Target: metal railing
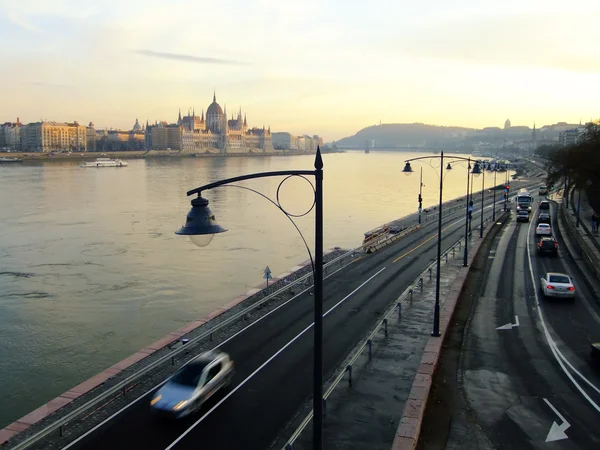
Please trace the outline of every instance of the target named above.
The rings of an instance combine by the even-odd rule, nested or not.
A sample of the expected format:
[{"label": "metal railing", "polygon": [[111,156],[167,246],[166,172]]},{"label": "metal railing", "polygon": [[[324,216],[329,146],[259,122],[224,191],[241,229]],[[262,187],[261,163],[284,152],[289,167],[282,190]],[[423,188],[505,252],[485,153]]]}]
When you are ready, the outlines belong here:
[{"label": "metal railing", "polygon": [[[368,348],[369,356],[371,356],[373,339],[383,326],[386,337],[388,332],[387,327],[390,316],[397,311],[400,321],[402,316],[402,304],[410,294],[412,302],[413,293],[415,289],[423,290],[424,282],[424,277],[428,275],[431,281],[433,275],[433,271],[438,261],[434,260],[431,264],[426,267],[403,292],[394,302],[383,315],[381,320],[376,324],[373,330],[358,348],[354,352],[347,364],[333,380],[323,396],[323,400],[324,416],[326,416],[327,408],[327,400],[331,394],[343,379],[346,373],[348,373],[348,380],[350,387],[352,384],[352,367],[365,349]],[[310,411],[302,421],[282,448],[282,450],[293,450],[293,445],[311,421],[313,416],[313,411]],[[464,237],[457,241],[440,256],[447,262],[449,254],[455,255],[457,245],[461,251],[464,239]],[[489,218],[484,221],[489,221]]]},{"label": "metal railing", "polygon": [[[188,350],[192,345],[208,337],[212,342],[212,335],[221,329],[245,317],[245,315],[293,287],[304,283],[314,275],[311,271],[269,295],[212,327],[194,338],[187,340],[186,344],[174,350],[167,345],[162,348],[170,348],[171,352],[162,356],[138,371],[112,386],[100,394],[36,433],[16,444],[12,449],[17,450],[26,448],[59,429],[61,436],[65,426],[74,420],[80,415],[109,397],[122,391],[127,391],[127,386],[154,369],[170,360],[173,365],[174,358],[181,353]],[[343,254],[324,264],[324,269],[361,251],[363,245]]]},{"label": "metal railing", "polygon": [[[208,337],[212,342],[212,335],[221,329],[243,318],[250,312],[288,290],[305,282],[312,277],[313,273],[309,272],[283,287],[219,323],[192,339],[188,339],[184,345],[175,350],[167,345],[163,349],[168,347],[171,351],[110,387],[92,399],[79,406],[47,426],[11,447],[14,450],[24,449],[58,430],[62,434],[66,425],[91,408],[95,406],[109,397],[118,393],[128,391],[127,386],[169,360],[173,365],[175,356],[189,349],[192,345]],[[348,251],[328,262],[323,266],[326,268],[338,262],[370,247],[370,243],[364,243],[355,249]],[[464,208],[463,204],[457,207]]]}]

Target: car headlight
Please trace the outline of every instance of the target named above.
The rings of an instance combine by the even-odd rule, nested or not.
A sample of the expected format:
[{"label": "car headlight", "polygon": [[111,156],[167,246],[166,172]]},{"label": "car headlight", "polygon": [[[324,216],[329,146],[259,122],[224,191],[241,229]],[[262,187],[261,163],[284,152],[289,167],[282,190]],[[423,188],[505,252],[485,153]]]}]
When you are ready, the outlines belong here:
[{"label": "car headlight", "polygon": [[161,400],[162,396],[162,395],[158,394],[160,395],[155,396],[151,401],[151,405],[153,405],[157,403],[157,402]]},{"label": "car headlight", "polygon": [[173,408],[173,410],[177,411],[184,407],[188,402],[187,400],[183,400],[176,404]]}]

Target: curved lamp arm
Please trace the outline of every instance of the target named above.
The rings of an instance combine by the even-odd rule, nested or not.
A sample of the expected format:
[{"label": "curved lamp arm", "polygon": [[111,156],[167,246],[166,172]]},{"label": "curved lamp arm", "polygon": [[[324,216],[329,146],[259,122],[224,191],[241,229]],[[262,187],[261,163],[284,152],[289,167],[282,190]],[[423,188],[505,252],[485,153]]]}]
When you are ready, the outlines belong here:
[{"label": "curved lamp arm", "polygon": [[[176,233],[190,236],[201,235],[210,235],[209,239],[201,244],[196,241],[197,245],[205,246],[216,232],[227,231],[215,223],[215,218],[208,206],[208,200],[201,197],[202,191],[224,186],[235,187],[253,192],[259,195],[270,202],[286,215],[297,231],[301,238],[309,255],[313,276],[316,276],[314,259],[306,240],[293,218],[305,216],[312,211],[322,195],[322,191],[316,192],[322,185],[323,164],[320,149],[317,150],[314,164],[315,170],[294,170],[263,172],[234,177],[210,183],[188,191],[187,196],[198,194],[197,198],[192,200],[192,209],[188,214],[186,224]],[[279,192],[282,185],[285,181],[294,176],[304,178],[312,186],[314,197],[313,204],[305,213],[297,215],[290,213],[283,208],[279,200]],[[278,185],[276,197],[276,201],[264,194],[254,189],[244,186],[232,184],[241,181],[269,177],[285,177]],[[314,176],[316,186],[309,180],[305,176]],[[322,205],[317,211],[317,215],[322,214]]]}]

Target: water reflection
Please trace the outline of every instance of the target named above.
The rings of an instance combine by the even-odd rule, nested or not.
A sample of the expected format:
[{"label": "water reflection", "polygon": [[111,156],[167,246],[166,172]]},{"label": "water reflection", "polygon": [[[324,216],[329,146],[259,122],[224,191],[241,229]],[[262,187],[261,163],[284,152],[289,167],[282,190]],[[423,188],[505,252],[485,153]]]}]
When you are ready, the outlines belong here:
[{"label": "water reflection", "polygon": [[[190,205],[186,191],[206,183],[247,173],[276,170],[313,169],[314,156],[255,158],[168,158],[130,161],[128,168],[81,169],[75,161],[25,163],[17,167],[0,167],[0,341],[0,371],[3,375],[0,427],[178,327],[200,317],[263,281],[263,268],[268,265],[276,276],[308,258],[302,242],[286,217],[265,199],[245,190],[233,188],[216,189],[205,193],[220,223],[230,231],[216,237],[207,249],[198,249],[189,240],[173,234],[182,225]],[[415,153],[350,153],[324,155],[324,248],[339,246],[346,248],[359,246],[365,231],[417,210],[419,173],[407,177],[401,173],[405,159],[421,156]],[[310,188],[300,180],[290,180],[282,189],[282,205],[294,214],[308,209],[312,201]],[[444,200],[464,195],[466,169],[457,168],[445,176]],[[424,165],[423,207],[437,205],[439,180],[434,170]],[[258,179],[242,183],[274,198],[279,179]],[[314,215],[296,220],[311,248],[314,240]],[[493,177],[486,175],[486,186],[491,186]],[[482,181],[476,179],[475,191]]]}]

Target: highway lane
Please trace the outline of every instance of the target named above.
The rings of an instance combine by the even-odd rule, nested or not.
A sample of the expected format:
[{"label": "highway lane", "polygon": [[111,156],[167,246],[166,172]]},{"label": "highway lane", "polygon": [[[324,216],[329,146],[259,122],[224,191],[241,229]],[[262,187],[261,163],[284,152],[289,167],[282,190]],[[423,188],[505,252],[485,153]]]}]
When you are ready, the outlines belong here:
[{"label": "highway lane", "polygon": [[[486,282],[481,290],[462,353],[460,370],[463,390],[472,415],[485,434],[484,438],[477,438],[478,448],[523,449],[536,448],[595,449],[600,447],[599,413],[593,405],[600,401],[600,395],[590,386],[586,386],[560,357],[559,351],[596,386],[600,386],[598,374],[587,365],[588,345],[587,337],[598,332],[597,305],[587,304],[578,298],[575,302],[558,302],[541,299],[537,288],[539,276],[547,270],[575,272],[572,262],[561,248],[560,258],[538,257],[535,251],[534,224],[516,224],[513,218],[494,242],[490,251],[490,263],[484,275]],[[473,426],[466,421],[455,420],[447,445],[456,445],[465,429]],[[589,298],[590,294],[585,283],[577,283],[578,293],[582,299]],[[558,351],[548,344],[545,327],[549,328],[550,342],[556,342]],[[468,450],[476,447],[466,443],[461,448]],[[460,416],[460,406],[454,405],[459,410],[453,414]],[[488,445],[482,444],[482,439],[488,440]],[[470,433],[478,434],[477,430],[471,429]],[[582,393],[575,383],[582,387]]]},{"label": "highway lane", "polygon": [[[181,442],[182,448],[190,447],[190,441],[201,442],[204,448],[249,448],[264,448],[311,394],[312,334],[309,330],[212,413]],[[431,223],[409,236],[371,255],[367,255],[325,281],[325,311],[346,297],[369,277],[386,267],[379,275],[340,305],[325,321],[325,374],[333,371],[366,330],[377,320],[380,314],[435,256],[435,223]],[[307,293],[301,296],[244,333],[220,347],[231,354],[237,364],[234,382],[235,387],[302,330],[312,322],[312,296]],[[200,417],[202,413],[175,423],[156,422],[148,414],[148,397],[130,407],[109,424],[71,448],[127,448],[139,446],[146,448],[164,448]],[[443,235],[445,248],[464,234],[463,214],[459,213],[444,220],[444,228],[454,223]],[[220,426],[228,426],[222,433]],[[478,223],[476,210],[474,224]],[[409,252],[417,246],[417,251]]]}]

